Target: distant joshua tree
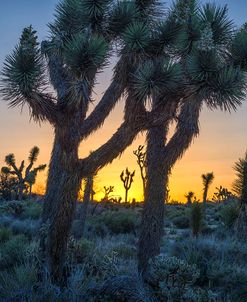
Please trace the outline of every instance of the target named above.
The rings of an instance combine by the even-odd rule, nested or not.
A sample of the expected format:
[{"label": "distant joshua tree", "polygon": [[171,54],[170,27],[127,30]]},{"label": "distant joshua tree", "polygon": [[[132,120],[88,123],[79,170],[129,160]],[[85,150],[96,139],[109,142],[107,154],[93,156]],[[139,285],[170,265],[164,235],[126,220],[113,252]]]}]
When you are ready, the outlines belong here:
[{"label": "distant joshua tree", "polygon": [[104,200],[109,200],[110,192],[111,194],[114,190],[114,186],[110,186],[108,187],[104,186],[104,195],[103,200],[106,201]]},{"label": "distant joshua tree", "polygon": [[191,191],[189,191],[185,196],[187,200],[187,205],[193,204],[192,203],[192,198],[196,197],[195,196],[195,193]]},{"label": "distant joshua tree", "polygon": [[214,179],[214,175],[212,171],[211,173],[203,174],[202,174],[201,178],[202,176],[203,186],[204,186],[203,191],[203,203],[206,203],[207,199],[208,192],[209,188],[212,183]]},{"label": "distant joshua tree", "polygon": [[213,199],[213,201],[217,201],[220,202],[225,201],[234,195],[228,190],[229,189],[222,187],[224,186],[218,186],[220,187],[216,187],[216,191],[217,190],[214,194]]},{"label": "distant joshua tree", "polygon": [[128,192],[130,189],[133,182],[134,174],[135,176],[135,171],[134,171],[131,173],[128,169],[127,167],[126,170],[121,172],[120,178],[123,183],[125,190],[125,204],[128,200]]},{"label": "distant joshua tree", "polygon": [[138,149],[134,150],[133,153],[137,158],[137,162],[140,169],[141,176],[143,185],[143,194],[145,193],[146,177],[146,151],[144,151],[144,145],[140,145],[139,144]]},{"label": "distant joshua tree", "polygon": [[28,159],[29,164],[28,165],[24,171],[25,165],[25,161],[23,160],[20,165],[19,168],[17,167],[15,157],[13,153],[10,154],[5,157],[5,162],[8,166],[2,167],[2,173],[15,176],[18,180],[17,191],[18,199],[22,201],[24,191],[28,189],[30,194],[32,193],[32,187],[35,183],[37,175],[38,172],[43,171],[46,167],[45,163],[35,168],[32,167],[37,160],[40,151],[38,147],[34,146],[30,151]]}]

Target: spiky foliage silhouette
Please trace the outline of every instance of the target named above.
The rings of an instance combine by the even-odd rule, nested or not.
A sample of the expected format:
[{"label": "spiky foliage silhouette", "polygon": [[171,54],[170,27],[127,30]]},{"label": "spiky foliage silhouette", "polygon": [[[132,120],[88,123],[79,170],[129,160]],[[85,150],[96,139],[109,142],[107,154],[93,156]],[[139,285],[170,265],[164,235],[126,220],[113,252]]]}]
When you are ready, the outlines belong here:
[{"label": "spiky foliage silhouette", "polygon": [[191,225],[193,236],[197,236],[201,230],[202,226],[203,215],[203,211],[202,204],[198,202],[194,202],[190,210],[191,211],[190,214],[191,217],[190,218]]},{"label": "spiky foliage silhouette", "polygon": [[160,64],[160,57],[142,65],[135,77],[135,87],[137,96],[141,98],[145,97],[151,104],[153,108],[159,108],[166,107],[167,112],[171,112],[176,125],[174,135],[168,140],[168,133],[171,119],[162,125],[150,128],[147,133],[147,177],[143,215],[140,230],[139,248],[138,250],[139,270],[145,274],[148,264],[148,260],[159,254],[160,250],[160,244],[164,227],[164,201],[166,197],[166,190],[171,170],[175,164],[183,155],[199,132],[199,116],[203,103],[211,109],[218,109],[230,111],[236,110],[244,99],[246,84],[245,78],[247,51],[247,33],[245,28],[236,29],[232,20],[229,20],[227,6],[222,7],[208,3],[201,6],[197,0],[176,0],[172,6],[166,18],[162,20],[157,29],[159,38],[153,42],[157,49],[162,48],[166,55],[165,63]]},{"label": "spiky foliage silhouette", "polygon": [[0,175],[0,198],[3,200],[11,200],[16,199],[17,195],[18,185],[18,179],[14,176],[1,172]]},{"label": "spiky foliage silhouette", "polygon": [[133,153],[136,157],[137,159],[137,163],[140,169],[141,176],[143,185],[143,194],[145,193],[146,177],[146,151],[144,150],[145,146],[143,145],[139,145],[137,149],[133,151]]},{"label": "spiky foliage silhouette", "polygon": [[202,178],[203,186],[203,202],[206,203],[207,199],[208,191],[210,186],[213,182],[214,178],[214,176],[213,172],[210,173],[202,174]]},{"label": "spiky foliage silhouette", "polygon": [[40,151],[38,147],[34,146],[30,151],[28,159],[28,164],[25,170],[25,161],[23,160],[18,168],[17,164],[16,166],[16,161],[15,157],[13,153],[10,154],[5,157],[5,162],[8,166],[2,167],[2,173],[16,177],[18,179],[17,190],[18,199],[20,200],[23,198],[23,194],[28,188],[31,195],[32,191],[32,187],[35,183],[38,172],[45,170],[46,166],[45,164],[40,165],[37,167],[33,167],[38,158],[39,153]]},{"label": "spiky foliage silhouette", "polygon": [[190,205],[192,202],[192,198],[196,197],[195,196],[195,193],[191,191],[190,191],[186,194],[185,195],[185,196],[187,200],[187,205]]},{"label": "spiky foliage silhouette", "polygon": [[121,175],[120,173],[120,178],[123,183],[125,190],[125,203],[127,203],[128,199],[128,192],[130,189],[134,179],[135,172],[136,171],[130,172],[127,167],[125,171],[122,171]]},{"label": "spiky foliage silhouette", "polygon": [[231,197],[233,197],[232,191],[231,193],[227,188],[226,188],[222,186],[218,186],[220,187],[216,187],[216,192],[214,193],[213,200],[219,202],[225,201],[227,200]]}]

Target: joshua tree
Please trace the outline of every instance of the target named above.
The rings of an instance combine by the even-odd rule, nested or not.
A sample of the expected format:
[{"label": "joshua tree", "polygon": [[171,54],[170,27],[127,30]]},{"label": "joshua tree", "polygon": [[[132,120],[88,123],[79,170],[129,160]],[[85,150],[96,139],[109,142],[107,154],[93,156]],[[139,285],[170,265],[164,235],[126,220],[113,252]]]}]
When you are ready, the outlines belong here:
[{"label": "joshua tree", "polygon": [[[41,249],[44,260],[56,283],[61,279],[69,234],[81,180],[93,174],[117,157],[131,144],[139,132],[164,123],[171,119],[175,113],[162,105],[147,112],[145,106],[146,88],[139,86],[138,81],[141,66],[147,61],[148,71],[153,58],[158,60],[158,73],[149,74],[147,79],[157,91],[162,87],[167,87],[178,82],[176,63],[172,64],[164,58],[168,57],[164,49],[174,42],[169,37],[169,32],[174,34],[178,27],[168,28],[164,25],[156,22],[160,9],[155,0],[141,0],[116,2],[109,0],[60,0],[56,9],[55,20],[49,25],[50,37],[39,45],[35,30],[31,26],[24,29],[19,42],[12,54],[7,57],[2,71],[2,91],[4,98],[11,106],[28,105],[33,119],[39,122],[48,121],[54,129],[54,142],[49,167],[44,208],[42,219],[45,232],[42,232]],[[108,115],[123,95],[125,96],[124,119],[120,127],[108,142],[82,160],[78,156],[78,148],[85,139],[102,125]],[[91,101],[97,75],[108,63],[111,55],[118,58],[111,83],[92,113],[87,117],[88,108]]]},{"label": "joshua tree", "polygon": [[145,172],[146,166],[146,152],[144,150],[144,145],[139,145],[137,150],[134,150],[133,153],[137,158],[137,162],[140,169],[141,176],[143,185],[143,195],[145,191],[146,177],[146,170]]},{"label": "joshua tree", "polygon": [[10,154],[5,157],[5,162],[7,165],[6,167],[2,167],[2,172],[7,175],[11,175],[16,177],[18,180],[17,192],[19,201],[20,200],[22,200],[24,191],[27,187],[28,185],[30,194],[31,194],[32,190],[32,185],[35,183],[36,179],[37,173],[44,170],[47,166],[44,164],[37,166],[39,167],[33,168],[34,163],[37,161],[40,149],[36,146],[34,146],[30,151],[28,159],[28,164],[25,170],[25,163],[24,159],[18,169],[15,158],[14,154]]},{"label": "joshua tree", "polygon": [[216,187],[216,191],[217,190],[214,194],[213,199],[215,201],[222,202],[220,201],[225,201],[232,196],[233,196],[231,192],[226,188],[222,187],[224,186],[218,186],[220,187]]},{"label": "joshua tree", "polygon": [[[147,177],[144,207],[140,232],[138,257],[139,265],[139,270],[145,274],[149,259],[155,257],[160,251],[160,244],[163,233],[164,211],[164,201],[166,197],[166,189],[171,170],[179,158],[183,155],[199,132],[199,117],[203,102],[211,109],[234,110],[239,106],[244,99],[245,93],[245,73],[247,66],[247,33],[245,29],[235,30],[234,24],[228,17],[227,7],[218,7],[213,4],[207,4],[200,6],[197,0],[176,0],[162,25],[166,39],[173,39],[176,47],[165,48],[167,61],[175,68],[169,73],[175,75],[180,70],[180,84],[165,82],[164,86],[157,89],[148,80],[151,75],[157,74],[158,67],[154,68],[152,64],[148,66],[143,64],[136,81],[136,89],[145,87],[149,94],[147,98],[152,103],[152,109],[157,108],[162,104],[169,110],[173,112],[173,117],[177,124],[174,134],[169,141],[167,136],[170,124],[170,120],[162,125],[150,128],[147,133]],[[172,65],[175,58],[176,66]],[[152,74],[153,69],[156,73]]]},{"label": "joshua tree", "polygon": [[187,205],[190,205],[192,202],[192,198],[195,197],[195,193],[191,191],[189,191],[185,196],[187,200]]},{"label": "joshua tree", "polygon": [[108,187],[104,186],[104,195],[103,200],[109,200],[109,196],[111,192],[112,193],[114,190],[114,186],[110,186]]},{"label": "joshua tree", "polygon": [[247,171],[247,151],[244,158],[240,158],[235,164],[234,169],[236,174],[236,178],[233,184],[233,189],[234,191],[240,199],[240,204],[239,215],[237,220],[235,226],[237,232],[242,238],[246,238],[247,224]]},{"label": "joshua tree", "polygon": [[127,167],[126,170],[121,172],[120,178],[123,183],[125,190],[125,203],[127,203],[128,199],[128,192],[130,189],[133,182],[134,174],[135,176],[135,171],[134,171],[131,173],[128,169]]},{"label": "joshua tree", "polygon": [[214,179],[214,175],[212,171],[211,173],[203,174],[202,174],[201,178],[202,176],[203,186],[204,186],[203,191],[203,202],[206,203],[207,199],[208,191],[209,187],[212,183]]}]

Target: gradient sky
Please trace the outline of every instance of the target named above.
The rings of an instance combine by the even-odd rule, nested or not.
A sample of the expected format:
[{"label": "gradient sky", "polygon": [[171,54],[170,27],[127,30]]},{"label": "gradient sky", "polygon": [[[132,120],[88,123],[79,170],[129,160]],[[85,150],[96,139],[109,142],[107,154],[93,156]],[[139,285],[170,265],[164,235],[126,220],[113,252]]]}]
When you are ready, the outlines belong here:
[{"label": "gradient sky", "polygon": [[[170,183],[171,195],[173,199],[183,201],[185,193],[191,190],[195,192],[198,198],[202,198],[201,174],[213,171],[216,177],[210,192],[211,196],[215,187],[221,185],[230,188],[234,177],[232,166],[237,159],[242,156],[247,148],[247,101],[237,112],[231,114],[218,111],[211,112],[205,107],[200,118],[201,133],[200,137],[196,139],[181,161],[177,163],[173,171]],[[39,145],[41,152],[38,163],[48,163],[53,139],[53,131],[48,124],[37,125],[29,119],[28,111],[25,107],[21,113],[20,108],[8,109],[6,102],[0,101],[0,164],[3,164],[4,156],[11,152],[15,153],[18,161],[27,157],[28,152],[32,146]],[[0,0],[0,69],[6,55],[10,53],[18,40],[23,27],[32,24],[37,31],[40,40],[45,39],[47,35],[47,29],[46,24],[51,21],[57,0]],[[103,196],[102,186],[115,185],[115,196],[124,196],[124,191],[119,176],[122,170],[128,166],[131,170],[136,170],[136,175],[133,186],[130,191],[130,198],[134,197],[138,199],[142,197],[142,189],[139,171],[132,152],[140,144],[145,142],[144,134],[138,136],[134,143],[124,153],[121,157],[100,171],[95,182],[95,190],[99,199]],[[120,124],[122,119],[122,108],[123,104],[119,103],[100,130],[80,146],[80,156],[86,155],[106,141]],[[216,4],[228,4],[230,17],[239,25],[247,21],[247,0],[216,0]],[[96,103],[109,83],[111,75],[111,70],[107,70],[104,74],[100,75],[95,97]],[[43,172],[38,178],[36,187],[43,188],[47,172]]]}]

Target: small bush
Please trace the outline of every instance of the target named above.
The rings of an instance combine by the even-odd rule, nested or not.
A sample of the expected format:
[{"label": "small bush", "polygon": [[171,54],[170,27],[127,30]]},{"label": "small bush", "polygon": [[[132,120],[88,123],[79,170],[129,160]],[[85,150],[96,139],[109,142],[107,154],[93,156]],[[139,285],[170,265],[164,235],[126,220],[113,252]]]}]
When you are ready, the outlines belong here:
[{"label": "small bush", "polygon": [[16,235],[18,236],[13,236],[10,240],[4,243],[1,248],[1,254],[0,267],[5,268],[10,268],[10,267],[22,262],[25,258],[26,253],[26,249],[28,244],[27,238],[23,235]]},{"label": "small bush", "polygon": [[196,236],[198,235],[202,228],[203,213],[202,204],[196,202],[191,205],[191,226],[193,235]]},{"label": "small bush", "polygon": [[220,216],[223,223],[227,228],[231,228],[234,224],[236,220],[238,217],[239,212],[239,208],[238,208],[237,204],[232,204],[230,205],[224,205],[221,210],[220,212]]},{"label": "small bush", "polygon": [[13,233],[16,234],[22,234],[26,235],[29,239],[33,239],[31,238],[38,233],[39,224],[40,223],[36,220],[26,219],[28,220],[16,220],[11,224],[10,228],[11,228]]},{"label": "small bush", "polygon": [[23,218],[28,219],[26,218],[33,219],[39,219],[41,215],[42,211],[42,204],[40,203],[31,203],[26,206],[24,211],[21,216]]},{"label": "small bush", "polygon": [[118,245],[113,248],[112,249],[113,252],[116,252],[119,257],[126,259],[134,258],[136,254],[136,248],[130,244],[120,243]]},{"label": "small bush", "polygon": [[11,238],[12,234],[11,230],[7,228],[4,227],[0,229],[0,243],[3,243],[7,241]]},{"label": "small bush", "polygon": [[190,221],[188,217],[184,215],[177,217],[173,219],[173,223],[177,228],[184,229],[189,228],[190,224]]},{"label": "small bush", "polygon": [[7,201],[9,202],[5,202],[1,207],[1,212],[17,217],[21,216],[21,215],[24,211],[24,204],[20,201]]},{"label": "small bush", "polygon": [[69,253],[73,260],[77,263],[78,263],[82,262],[85,257],[92,255],[93,251],[93,250],[95,246],[93,242],[84,238],[83,238],[78,241],[77,241],[72,238],[70,238],[69,245]]}]

